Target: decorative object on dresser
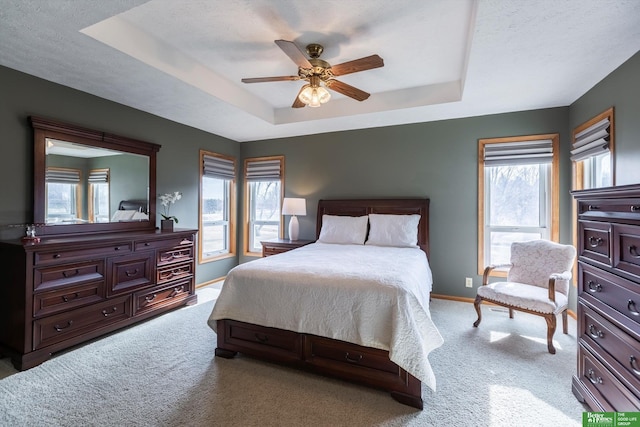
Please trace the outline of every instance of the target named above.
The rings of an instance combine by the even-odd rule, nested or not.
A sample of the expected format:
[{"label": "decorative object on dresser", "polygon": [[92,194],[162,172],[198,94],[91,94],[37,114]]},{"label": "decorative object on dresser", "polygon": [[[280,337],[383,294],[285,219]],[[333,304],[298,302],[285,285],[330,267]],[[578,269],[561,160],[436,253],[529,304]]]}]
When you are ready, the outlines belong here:
[{"label": "decorative object on dresser", "polygon": [[[224,288],[207,323],[217,332],[216,356],[230,358],[238,352],[383,389],[399,402],[422,409],[422,383],[435,390],[435,377],[427,355],[442,344],[442,338],[432,321],[429,311],[429,296],[433,280],[428,262],[429,246],[429,199],[363,199],[357,200],[320,200],[318,204],[316,242],[282,254],[243,264],[231,270],[225,280]],[[384,245],[365,243],[370,215],[383,215],[387,219],[376,224],[383,229],[371,231],[386,235],[408,223],[413,223],[412,231],[407,229],[403,236]],[[358,219],[352,225],[360,225],[362,234],[344,228],[344,241],[324,241],[324,220],[337,217]],[[353,241],[356,234],[361,237],[357,243]],[[337,230],[339,221],[330,227]]]},{"label": "decorative object on dresser", "polygon": [[[513,318],[513,311],[516,310],[544,317],[547,324],[547,345],[549,353],[556,354],[553,344],[553,338],[556,328],[558,314],[562,314],[563,328],[563,333],[568,334],[567,314],[568,304],[568,297],[572,266],[575,260],[576,251],[573,246],[560,244],[546,240],[533,240],[522,242],[512,242],[510,251],[511,255],[510,264],[496,265],[490,265],[485,268],[482,285],[478,289],[474,304],[478,318],[472,325],[477,328],[482,319],[480,306],[483,300],[508,308],[510,318]],[[497,268],[509,268],[507,280],[488,284],[490,272]]]},{"label": "decorative object on dresser", "polygon": [[594,411],[612,411],[623,412],[640,410],[640,185],[620,186],[576,191],[572,193],[577,202],[578,258],[578,353],[577,372],[573,379],[573,392],[580,401],[585,403]]},{"label": "decorative object on dresser", "polygon": [[302,198],[284,198],[282,209],[282,215],[291,215],[291,217],[288,230],[289,234],[289,239],[292,241],[297,241],[299,236],[299,223],[297,217],[298,215],[302,216],[306,216],[306,200]]},{"label": "decorative object on dresser", "polygon": [[313,240],[299,240],[293,241],[286,239],[271,239],[269,240],[261,241],[262,249],[262,256],[265,257],[289,251],[290,250],[298,248],[314,242]]},{"label": "decorative object on dresser", "polygon": [[170,215],[171,206],[181,199],[182,193],[177,191],[172,193],[167,193],[159,196],[163,209],[161,224],[161,230],[166,231],[173,231],[174,221],[176,224],[179,222],[177,217]]}]

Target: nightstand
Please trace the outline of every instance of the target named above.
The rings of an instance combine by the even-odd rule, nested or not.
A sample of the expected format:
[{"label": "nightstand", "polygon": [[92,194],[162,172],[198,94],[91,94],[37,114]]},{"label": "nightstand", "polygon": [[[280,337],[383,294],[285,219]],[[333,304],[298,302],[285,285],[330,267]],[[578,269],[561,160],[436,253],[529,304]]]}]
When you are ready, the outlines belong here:
[{"label": "nightstand", "polygon": [[268,240],[262,241],[261,242],[263,248],[262,255],[264,257],[274,255],[298,248],[314,242],[313,240],[299,240],[293,241],[286,239],[272,239]]}]

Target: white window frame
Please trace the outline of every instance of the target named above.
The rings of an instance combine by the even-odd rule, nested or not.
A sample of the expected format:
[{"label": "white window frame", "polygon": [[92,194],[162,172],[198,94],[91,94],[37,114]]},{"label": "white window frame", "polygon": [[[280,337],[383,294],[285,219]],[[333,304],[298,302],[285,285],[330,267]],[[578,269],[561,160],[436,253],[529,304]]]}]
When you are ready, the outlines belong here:
[{"label": "white window frame", "polygon": [[[198,258],[200,264],[215,261],[234,256],[236,252],[235,217],[235,179],[228,179],[220,177],[205,176],[203,169],[203,165],[205,156],[223,159],[233,164],[233,176],[235,176],[236,162],[235,158],[204,150],[200,150],[200,160],[199,164],[200,172],[199,207],[199,254]],[[204,192],[205,180],[215,180],[223,182],[223,198],[222,219],[216,220],[206,220],[204,216],[205,215],[204,202]],[[207,234],[205,228],[208,226],[222,226],[224,247],[220,250],[212,251],[205,251],[205,242]]]},{"label": "white window frame", "polygon": [[[253,231],[256,225],[275,225],[277,228],[277,237],[283,238],[283,217],[281,213],[281,209],[284,192],[284,156],[269,156],[263,157],[249,158],[245,159],[244,171],[245,179],[245,216],[246,220],[245,233],[245,255],[252,256],[261,255],[262,251],[260,243],[255,241],[255,237]],[[255,220],[255,203],[253,202],[255,198],[255,182],[278,182],[279,188],[278,202],[280,211],[277,220]],[[247,177],[247,170],[248,164],[252,162],[271,161],[276,161],[280,161],[280,168],[279,179],[272,178],[263,180],[249,180]]]},{"label": "white window frame", "polygon": [[[478,274],[482,275],[491,258],[491,232],[499,231],[508,232],[542,232],[542,238],[558,242],[559,236],[559,134],[538,135],[484,139],[479,139],[478,150],[478,201],[479,205],[478,216]],[[551,164],[541,165],[541,180],[539,184],[540,196],[540,222],[538,227],[517,226],[507,227],[490,226],[490,186],[488,181],[490,178],[486,172],[486,168],[484,160],[485,146],[491,144],[515,143],[539,140],[551,140],[553,153]],[[492,276],[505,277],[507,272],[495,269],[491,272]]]}]

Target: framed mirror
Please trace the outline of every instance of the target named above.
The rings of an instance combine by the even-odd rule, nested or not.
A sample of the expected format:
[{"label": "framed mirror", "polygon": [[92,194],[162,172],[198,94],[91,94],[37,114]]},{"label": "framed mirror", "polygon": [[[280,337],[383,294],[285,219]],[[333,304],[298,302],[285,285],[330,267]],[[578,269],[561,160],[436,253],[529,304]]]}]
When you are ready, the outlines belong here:
[{"label": "framed mirror", "polygon": [[39,235],[54,235],[156,229],[156,155],[161,145],[110,134],[103,132],[32,116],[30,121],[34,131],[34,221]]}]

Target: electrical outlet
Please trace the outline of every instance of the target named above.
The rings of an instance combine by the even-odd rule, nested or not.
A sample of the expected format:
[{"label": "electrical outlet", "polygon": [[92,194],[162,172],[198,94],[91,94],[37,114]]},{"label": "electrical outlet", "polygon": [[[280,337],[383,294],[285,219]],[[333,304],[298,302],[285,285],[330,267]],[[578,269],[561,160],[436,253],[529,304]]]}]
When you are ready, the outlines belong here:
[{"label": "electrical outlet", "polygon": [[472,278],[468,277],[465,280],[465,286],[468,288],[472,288],[473,286],[473,282]]}]

